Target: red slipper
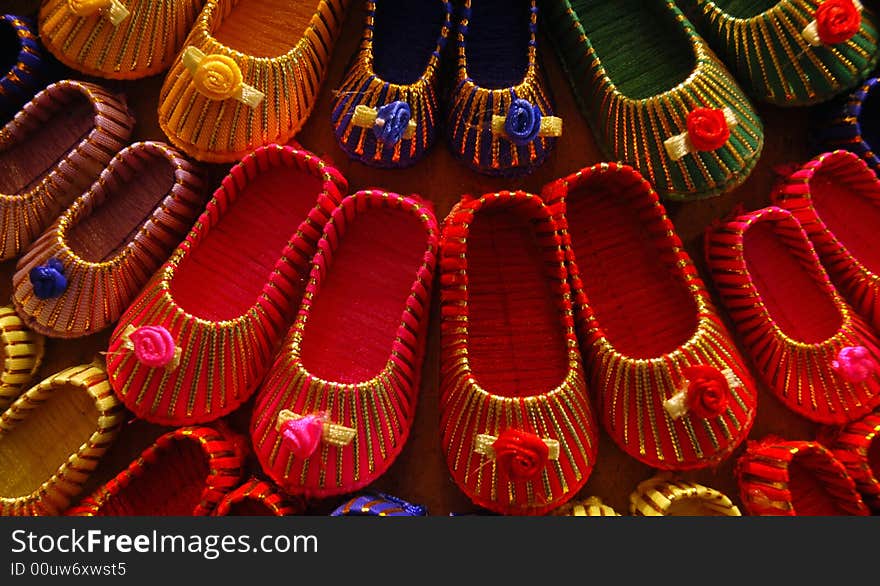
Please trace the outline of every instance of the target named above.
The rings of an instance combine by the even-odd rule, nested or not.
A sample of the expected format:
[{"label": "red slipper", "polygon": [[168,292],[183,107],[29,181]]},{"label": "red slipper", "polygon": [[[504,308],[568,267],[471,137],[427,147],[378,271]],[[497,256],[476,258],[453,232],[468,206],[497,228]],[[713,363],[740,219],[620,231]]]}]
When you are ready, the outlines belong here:
[{"label": "red slipper", "polygon": [[872,330],[844,301],[832,284],[804,230],[789,211],[773,206],[741,215],[712,227],[707,233],[707,262],[719,293],[758,371],[771,391],[792,411],[814,422],[839,425],[862,417],[880,403],[880,374],[876,371],[880,354],[880,341]]},{"label": "red slipper", "polygon": [[773,193],[773,202],[792,212],[807,233],[834,285],[860,315],[880,331],[880,250],[874,241],[880,221],[880,181],[864,160],[849,151],[838,150],[820,155],[807,163]]},{"label": "red slipper", "polygon": [[29,328],[51,337],[73,338],[92,334],[114,324],[153,274],[184,238],[204,206],[207,195],[200,176],[201,171],[168,146],[155,142],[140,142],[125,148],[112,160],[89,191],[79,197],[19,260],[13,279],[13,303]]},{"label": "red slipper", "polygon": [[408,437],[415,413],[427,327],[439,229],[431,209],[416,198],[378,191],[361,191],[345,199],[329,220],[316,254],[300,310],[283,347],[256,397],[251,428],[254,450],[264,471],[288,494],[322,497],[352,492],[366,486],[382,475],[396,458]]},{"label": "red slipper", "polygon": [[569,255],[569,264],[580,333],[592,388],[598,393],[601,422],[614,441],[629,455],[655,468],[670,470],[695,469],[715,465],[729,455],[746,438],[756,415],[756,387],[731,337],[717,313],[694,266],[653,188],[633,167],[614,163],[602,163],[579,171],[544,187],[544,199],[554,207]]},{"label": "red slipper", "polygon": [[210,514],[223,497],[238,484],[242,470],[242,459],[232,437],[212,427],[183,427],[162,435],[124,470],[76,506],[67,511],[67,516],[202,516]]},{"label": "red slipper", "polygon": [[348,185],[340,173],[313,154],[286,146],[272,145],[257,149],[232,168],[188,236],[121,317],[109,343],[108,370],[114,390],[129,409],[143,419],[159,424],[182,425],[215,420],[235,410],[250,397],[270,366],[282,336],[293,320],[302,290],[302,280],[326,220],[338,204]]},{"label": "red slipper", "polygon": [[835,458],[831,452],[819,443],[803,441],[788,441],[777,438],[767,438],[758,442],[749,442],[746,452],[739,458],[735,472],[739,486],[741,499],[749,515],[800,516],[835,516],[850,515],[867,516],[869,512],[843,464]]},{"label": "red slipper", "polygon": [[575,333],[567,272],[561,241],[550,209],[536,196],[522,192],[502,192],[475,199],[466,196],[445,219],[441,244],[441,440],[447,463],[456,484],[477,505],[502,514],[543,514],[566,503],[584,486],[596,461],[599,436],[587,390]]},{"label": "red slipper", "polygon": [[17,256],[51,224],[62,210],[88,189],[112,158],[128,142],[134,122],[122,100],[95,84],[66,80],[48,86],[27,103],[6,126],[0,129],[0,261]]},{"label": "red slipper", "polygon": [[819,439],[846,468],[867,506],[876,513],[880,513],[880,413],[872,413],[840,429],[826,429]]},{"label": "red slipper", "polygon": [[300,514],[303,510],[304,506],[289,501],[287,497],[278,492],[277,487],[251,476],[247,481],[224,497],[210,515],[215,516],[286,516]]}]

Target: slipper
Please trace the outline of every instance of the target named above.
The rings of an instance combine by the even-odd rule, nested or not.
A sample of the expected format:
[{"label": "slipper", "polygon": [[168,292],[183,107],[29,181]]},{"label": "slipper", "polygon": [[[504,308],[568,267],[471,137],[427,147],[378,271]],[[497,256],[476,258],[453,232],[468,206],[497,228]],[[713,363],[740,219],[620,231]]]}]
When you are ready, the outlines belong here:
[{"label": "slipper", "polygon": [[758,100],[781,106],[804,106],[826,101],[860,83],[876,65],[879,56],[877,19],[871,10],[865,10],[859,0],[687,0],[681,4],[697,28],[720,57],[731,69],[748,94]]},{"label": "slipper", "polygon": [[746,212],[709,228],[706,240],[707,263],[719,294],[760,376],[771,392],[791,411],[813,422],[839,425],[858,419],[880,404],[880,375],[877,371],[877,362],[880,358],[880,341],[865,321],[848,306],[832,284],[803,228],[789,211],[772,206],[753,212]]},{"label": "slipper", "polygon": [[366,17],[361,45],[334,97],[331,120],[338,143],[349,157],[375,167],[407,167],[421,159],[434,142],[439,116],[438,88],[441,56],[450,33],[453,7],[450,1],[413,3],[407,0],[366,1]]},{"label": "slipper", "polygon": [[169,68],[184,42],[202,6],[202,0],[45,0],[40,7],[38,20],[41,39],[48,50],[63,64],[79,72],[97,77],[115,79],[137,79],[157,74]]},{"label": "slipper", "polygon": [[57,515],[62,513],[79,493],[106,451],[113,443],[122,427],[125,411],[113,394],[103,368],[95,363],[69,368],[44,380],[24,393],[0,415],[0,515],[25,516]]},{"label": "slipper", "polygon": [[833,283],[850,305],[880,333],[880,253],[874,241],[880,221],[880,181],[872,170],[856,155],[847,151],[833,151],[814,158],[788,177],[772,194],[772,200],[775,204],[792,212],[808,235]]},{"label": "slipper", "polygon": [[344,199],[329,219],[314,259],[299,313],[255,400],[250,432],[256,456],[266,474],[288,494],[323,497],[353,492],[375,481],[390,467],[404,446],[414,420],[427,332],[432,285],[439,235],[433,211],[419,199],[381,191],[361,191]]},{"label": "slipper", "polygon": [[662,0],[646,3],[641,0],[563,0],[545,3],[547,28],[580,106],[607,160],[626,162],[639,170],[665,199],[690,200],[718,195],[735,188],[749,176],[758,160],[763,144],[763,126],[747,97],[672,0]]},{"label": "slipper", "polygon": [[828,448],[837,460],[842,463],[853,480],[866,505],[875,513],[880,513],[880,413],[872,413],[842,428],[825,429],[818,440]]},{"label": "slipper", "polygon": [[583,501],[571,501],[565,505],[553,511],[552,515],[559,516],[621,516],[615,509],[603,503],[601,499],[592,495]]},{"label": "slipper", "polygon": [[295,136],[305,122],[315,104],[343,19],[348,0],[319,0],[315,2],[291,2],[287,0],[206,0],[182,51],[168,72],[160,92],[158,112],[159,125],[172,143],[193,158],[209,162],[232,162],[242,158],[257,147],[274,143],[283,144]]},{"label": "slipper", "polygon": [[154,423],[178,426],[213,421],[235,410],[251,396],[269,368],[282,337],[293,320],[303,287],[303,280],[325,223],[348,187],[340,173],[309,152],[276,145],[258,148],[230,170],[190,233],[122,315],[112,335],[107,353],[109,378],[118,396],[137,416]]},{"label": "slipper", "polygon": [[474,170],[491,175],[519,175],[530,173],[548,157],[563,129],[563,120],[554,115],[552,101],[537,54],[537,33],[539,13],[536,0],[479,0],[472,9],[470,0],[463,0],[456,34],[457,48],[457,71],[449,109],[447,125],[451,152]]},{"label": "slipper", "polygon": [[476,199],[466,195],[452,210],[444,222],[440,260],[441,354],[440,425],[442,448],[454,481],[474,504],[501,514],[542,515],[565,504],[584,486],[596,462],[599,433],[589,398],[576,336],[562,243],[551,211],[537,196],[520,191],[489,194]]},{"label": "slipper", "polygon": [[0,14],[0,124],[6,123],[11,116],[40,89],[48,79],[47,66],[44,61],[43,51],[39,44],[36,27],[30,18],[11,14]]},{"label": "slipper", "polygon": [[251,477],[244,483],[234,490],[223,497],[211,514],[213,516],[288,516],[302,513],[304,507],[290,501],[287,496],[279,493],[276,487],[264,481]]},{"label": "slipper", "polygon": [[43,235],[36,240],[19,260],[13,279],[13,301],[19,314],[29,327],[50,337],[75,338],[98,332],[116,322],[153,274],[184,238],[203,209],[207,195],[198,169],[165,144],[154,142],[140,142],[125,148],[112,160],[89,191],[78,198]]},{"label": "slipper", "polygon": [[813,110],[817,113],[811,132],[814,150],[819,153],[839,149],[849,150],[864,160],[875,173],[880,175],[880,122],[880,77],[871,77],[850,93],[832,101],[827,106]]},{"label": "slipper", "polygon": [[760,441],[748,443],[747,450],[738,460],[735,472],[744,507],[749,515],[796,516],[838,516],[849,515],[866,516],[870,514],[846,468],[829,450],[817,442],[799,441],[788,441],[778,438],[769,437]]},{"label": "slipper", "polygon": [[63,80],[49,86],[40,92],[0,130],[0,261],[16,257],[54,221],[61,211],[89,188],[109,162],[128,142],[134,122],[122,100],[98,86],[86,82]]},{"label": "slipper", "polygon": [[704,287],[696,269],[651,185],[631,166],[603,162],[546,185],[542,196],[555,210],[566,248],[582,349],[604,428],[620,448],[632,457],[657,469],[684,470],[715,466],[746,439],[757,411],[757,389],[744,361]]},{"label": "slipper", "polygon": [[427,507],[409,502],[394,496],[379,492],[369,492],[352,498],[335,509],[329,516],[378,516],[382,517],[397,516],[428,516],[428,511]]},{"label": "slipper", "polygon": [[65,512],[69,516],[202,516],[209,515],[228,492],[238,485],[243,464],[240,452],[229,435],[213,427],[182,427],[162,435],[124,470],[74,507]]},{"label": "slipper", "polygon": [[724,494],[716,490],[697,483],[675,480],[668,476],[661,474],[640,483],[637,488],[630,496],[630,513],[635,516],[742,516],[739,508]]},{"label": "slipper", "polygon": [[45,340],[43,336],[30,330],[16,313],[13,306],[1,306],[0,311],[0,349],[2,347],[3,367],[0,371],[0,414],[4,411],[21,393],[32,381],[43,360]]}]

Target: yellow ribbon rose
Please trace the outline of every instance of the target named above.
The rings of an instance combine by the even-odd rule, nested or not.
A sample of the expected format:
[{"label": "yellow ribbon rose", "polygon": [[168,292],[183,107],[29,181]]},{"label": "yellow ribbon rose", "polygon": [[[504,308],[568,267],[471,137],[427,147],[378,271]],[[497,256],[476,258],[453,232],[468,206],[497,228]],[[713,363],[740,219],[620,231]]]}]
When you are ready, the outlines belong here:
[{"label": "yellow ribbon rose", "polygon": [[240,90],[243,80],[241,71],[235,61],[228,56],[215,54],[206,56],[201,60],[193,74],[193,79],[198,91],[210,99],[217,100],[224,100],[235,96]]}]

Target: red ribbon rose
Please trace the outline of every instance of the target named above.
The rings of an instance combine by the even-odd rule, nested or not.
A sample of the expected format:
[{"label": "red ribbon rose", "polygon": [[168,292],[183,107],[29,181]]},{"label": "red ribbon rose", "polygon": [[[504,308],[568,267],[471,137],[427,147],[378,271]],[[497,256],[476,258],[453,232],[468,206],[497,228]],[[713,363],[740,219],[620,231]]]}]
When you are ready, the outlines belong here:
[{"label": "red ribbon rose", "polygon": [[815,18],[819,37],[823,44],[835,44],[847,41],[858,32],[861,26],[861,15],[852,0],[826,0],[815,10]]},{"label": "red ribbon rose", "polygon": [[549,458],[549,448],[540,437],[534,434],[513,429],[507,429],[499,435],[492,445],[495,455],[495,459],[502,472],[510,479],[515,481],[529,480],[537,476],[545,466]]},{"label": "red ribbon rose", "polygon": [[702,365],[683,368],[683,373],[688,382],[686,401],[688,412],[698,417],[704,418],[715,417],[722,413],[726,408],[729,400],[730,390],[727,379],[716,367]]},{"label": "red ribbon rose", "polygon": [[712,108],[697,108],[688,113],[686,120],[688,136],[696,151],[710,151],[718,149],[726,143],[731,135],[723,110]]}]

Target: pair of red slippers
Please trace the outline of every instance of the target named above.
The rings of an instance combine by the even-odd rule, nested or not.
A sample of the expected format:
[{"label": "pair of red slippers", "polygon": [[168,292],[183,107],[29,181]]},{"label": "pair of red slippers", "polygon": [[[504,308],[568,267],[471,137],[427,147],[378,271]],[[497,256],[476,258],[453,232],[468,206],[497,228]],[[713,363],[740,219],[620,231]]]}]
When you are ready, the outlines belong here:
[{"label": "pair of red slippers", "polygon": [[116,395],[140,418],[159,424],[185,426],[214,421],[234,411],[256,394],[250,431],[255,453],[266,474],[288,494],[319,496],[353,491],[371,482],[385,471],[403,447],[414,418],[425,340],[439,232],[432,208],[419,198],[369,189],[346,196],[347,182],[337,170],[309,152],[288,146],[270,145],[253,151],[230,170],[188,235],[120,318],[107,350],[107,371]]},{"label": "pair of red slippers", "polygon": [[707,231],[706,258],[716,287],[762,379],[788,409],[811,421],[828,425],[844,425],[865,416],[880,404],[880,303],[880,251],[873,241],[880,222],[880,181],[864,161],[847,151],[834,151],[817,156],[781,182],[771,195],[774,205],[720,222]]},{"label": "pair of red slippers", "polygon": [[442,354],[441,435],[447,463],[457,484],[477,505],[505,514],[543,514],[564,504],[584,486],[596,461],[599,437],[597,419],[622,451],[658,469],[683,470],[713,466],[729,456],[748,434],[756,413],[756,387],[652,186],[631,166],[603,162],[546,185],[541,197],[523,192],[504,192],[462,199],[445,219],[440,248],[440,281]]}]

